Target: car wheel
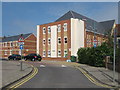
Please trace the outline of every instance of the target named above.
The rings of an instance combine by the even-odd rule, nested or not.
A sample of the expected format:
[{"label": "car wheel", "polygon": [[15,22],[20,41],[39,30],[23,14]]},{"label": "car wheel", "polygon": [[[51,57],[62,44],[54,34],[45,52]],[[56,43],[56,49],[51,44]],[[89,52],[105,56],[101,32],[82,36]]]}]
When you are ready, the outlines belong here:
[{"label": "car wheel", "polygon": [[35,58],[33,58],[32,61],[35,61]]}]

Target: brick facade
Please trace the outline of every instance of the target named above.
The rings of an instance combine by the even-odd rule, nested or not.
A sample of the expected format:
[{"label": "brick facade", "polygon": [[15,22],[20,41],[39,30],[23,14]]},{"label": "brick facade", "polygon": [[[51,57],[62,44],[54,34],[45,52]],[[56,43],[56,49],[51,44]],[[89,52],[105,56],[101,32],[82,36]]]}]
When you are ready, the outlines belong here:
[{"label": "brick facade", "polygon": [[[0,43],[1,48],[0,51],[1,49],[1,54],[2,58],[6,58],[11,55],[14,54],[20,54],[20,50],[18,40],[14,40],[16,41],[1,42]],[[30,34],[27,38],[24,39],[24,50],[23,48],[22,52],[24,56],[31,53],[36,53],[36,36],[34,34]]]}]

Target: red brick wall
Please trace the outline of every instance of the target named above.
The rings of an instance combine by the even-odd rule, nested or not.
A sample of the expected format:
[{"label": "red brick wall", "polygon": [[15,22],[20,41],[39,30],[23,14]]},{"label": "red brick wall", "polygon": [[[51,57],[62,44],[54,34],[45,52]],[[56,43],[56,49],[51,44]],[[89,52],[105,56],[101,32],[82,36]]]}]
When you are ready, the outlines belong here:
[{"label": "red brick wall", "polygon": [[[69,48],[71,48],[71,33],[70,26],[71,28],[70,24],[70,20],[66,20],[62,21],[56,22],[46,24],[40,25],[40,30],[39,31],[40,35],[39,40],[40,41],[39,44],[40,46],[39,51],[41,56],[43,56],[43,29],[42,31],[43,27],[46,27],[46,32],[45,36],[46,40],[46,47],[45,45],[46,49],[46,57],[43,58],[43,60],[54,60],[52,59],[57,60],[65,60],[70,59],[71,51],[69,51]],[[61,57],[57,58],[55,58],[47,57],[48,49],[48,32],[47,28],[48,26],[59,25],[57,24],[61,24]],[[63,24],[66,23],[67,23],[67,33],[68,41],[67,45],[68,49],[67,47],[68,52],[68,56],[67,57],[63,57],[64,55],[64,35]]]}]

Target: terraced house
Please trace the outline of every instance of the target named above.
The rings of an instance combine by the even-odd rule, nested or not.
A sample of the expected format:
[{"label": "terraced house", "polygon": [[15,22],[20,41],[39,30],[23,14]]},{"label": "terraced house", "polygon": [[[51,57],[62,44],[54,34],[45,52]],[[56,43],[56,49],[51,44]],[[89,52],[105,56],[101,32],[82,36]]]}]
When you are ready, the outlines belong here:
[{"label": "terraced house", "polygon": [[88,47],[95,47],[102,44],[102,42],[106,41],[107,40],[107,36],[106,36],[108,32],[111,32],[111,35],[115,27],[115,20],[104,21],[102,22],[98,22],[94,20],[80,14],[73,11],[70,11],[68,12],[55,21],[54,22],[40,25],[37,25],[37,53],[39,53],[43,58],[43,60],[65,60],[70,59],[70,56],[75,55],[73,56],[77,56],[77,52],[79,48]]},{"label": "terraced house", "polygon": [[[19,39],[21,35],[15,35],[17,36],[3,37],[1,42],[0,43],[1,49],[0,50],[3,50],[1,52],[2,58],[7,58],[9,55],[14,54],[21,54],[21,51],[19,45],[18,39]],[[36,53],[36,36],[34,34],[30,33],[26,34],[22,34],[22,36],[24,40],[24,49],[22,50],[23,52],[22,51],[23,55],[26,55],[32,53]]]}]

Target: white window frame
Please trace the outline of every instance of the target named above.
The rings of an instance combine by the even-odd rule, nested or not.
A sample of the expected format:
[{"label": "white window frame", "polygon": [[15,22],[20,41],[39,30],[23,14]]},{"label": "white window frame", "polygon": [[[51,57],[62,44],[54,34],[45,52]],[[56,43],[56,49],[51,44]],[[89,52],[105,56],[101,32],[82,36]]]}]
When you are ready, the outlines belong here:
[{"label": "white window frame", "polygon": [[[66,57],[66,54],[68,55],[68,52],[66,48],[64,51],[64,57]],[[66,53],[66,52],[67,52],[67,53]]]},{"label": "white window frame", "polygon": [[61,50],[58,50],[58,57],[61,57]]},{"label": "white window frame", "polygon": [[[46,39],[43,39],[43,45],[44,47],[46,43]],[[44,41],[45,41],[45,42],[44,43]]]},{"label": "white window frame", "polygon": [[5,50],[4,53],[4,55],[7,55],[7,50]]},{"label": "white window frame", "polygon": [[43,57],[46,57],[46,51],[43,51]]},{"label": "white window frame", "polygon": [[58,24],[57,28],[59,33],[60,31],[61,33],[61,24]]},{"label": "white window frame", "polygon": [[[67,44],[68,43],[68,39],[66,35],[64,38],[64,44]],[[67,43],[65,43],[65,38],[67,38]]]},{"label": "white window frame", "polygon": [[63,27],[65,32],[66,30],[67,32],[67,23],[64,23]]},{"label": "white window frame", "polygon": [[46,27],[43,27],[42,30],[43,30],[43,34],[46,34]]},{"label": "white window frame", "polygon": [[47,30],[48,28],[48,33],[51,33],[51,27],[49,25],[48,27]]},{"label": "white window frame", "polygon": [[48,50],[48,57],[51,57],[51,52],[52,51]]},{"label": "white window frame", "polygon": [[60,38],[60,41],[61,42],[61,37],[59,37],[58,38],[58,45],[61,45],[61,43],[60,44],[59,42],[59,38]]},{"label": "white window frame", "polygon": [[12,50],[10,50],[10,55],[12,55]]},{"label": "white window frame", "polygon": [[7,42],[5,42],[5,47],[7,47]]},{"label": "white window frame", "polygon": [[[48,45],[52,44],[51,43],[51,38],[48,38]],[[50,40],[50,41],[49,42],[49,40]]]},{"label": "white window frame", "polygon": [[[10,45],[10,47],[13,47],[13,42],[11,40]],[[11,46],[11,44],[12,44],[12,45]]]}]

